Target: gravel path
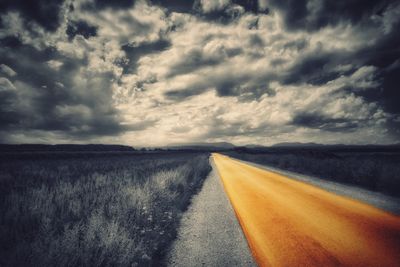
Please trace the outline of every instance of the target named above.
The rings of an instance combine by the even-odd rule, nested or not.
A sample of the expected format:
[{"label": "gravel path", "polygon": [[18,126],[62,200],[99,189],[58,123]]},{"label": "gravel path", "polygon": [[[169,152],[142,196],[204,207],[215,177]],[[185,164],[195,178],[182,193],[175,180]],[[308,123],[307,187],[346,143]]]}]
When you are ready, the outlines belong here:
[{"label": "gravel path", "polygon": [[246,240],[229,201],[223,188],[215,168],[213,164],[213,170],[204,183],[202,190],[195,196],[191,205],[183,217],[181,223],[177,239],[173,245],[170,253],[167,258],[168,266],[180,266],[184,267],[201,266],[215,266],[222,267],[227,266],[231,267],[238,266],[256,266],[252,257]]}]

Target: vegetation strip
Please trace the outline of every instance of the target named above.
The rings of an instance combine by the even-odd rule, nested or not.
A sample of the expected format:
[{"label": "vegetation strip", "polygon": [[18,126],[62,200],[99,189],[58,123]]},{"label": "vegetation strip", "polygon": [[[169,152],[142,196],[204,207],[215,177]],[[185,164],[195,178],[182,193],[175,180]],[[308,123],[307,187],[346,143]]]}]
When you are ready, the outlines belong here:
[{"label": "vegetation strip", "polygon": [[103,152],[99,154],[68,154],[66,159],[65,153],[47,155],[42,153],[38,158],[36,152],[29,155],[16,153],[13,157],[0,159],[0,237],[0,266],[160,266],[170,245],[175,238],[180,219],[190,202],[191,196],[198,191],[211,168],[208,161],[208,154],[190,153],[145,153],[132,155]]}]

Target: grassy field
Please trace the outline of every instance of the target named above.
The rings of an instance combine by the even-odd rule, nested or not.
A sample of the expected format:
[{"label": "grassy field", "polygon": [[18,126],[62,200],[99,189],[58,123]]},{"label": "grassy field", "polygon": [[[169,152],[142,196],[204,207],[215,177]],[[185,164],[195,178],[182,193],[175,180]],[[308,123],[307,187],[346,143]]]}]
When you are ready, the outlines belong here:
[{"label": "grassy field", "polygon": [[20,153],[0,154],[0,266],[160,266],[166,251],[175,237],[181,216],[189,204],[191,197],[201,186],[210,169],[207,154],[191,153],[131,153],[127,152],[69,153],[58,152],[28,153]]},{"label": "grassy field", "polygon": [[352,151],[348,149],[346,151],[323,149],[273,149],[269,151],[254,151],[250,149],[246,151],[236,151],[226,152],[227,155],[240,159],[260,164],[291,171],[324,179],[335,181],[346,184],[350,184],[392,195],[400,196],[400,153],[394,152]]}]

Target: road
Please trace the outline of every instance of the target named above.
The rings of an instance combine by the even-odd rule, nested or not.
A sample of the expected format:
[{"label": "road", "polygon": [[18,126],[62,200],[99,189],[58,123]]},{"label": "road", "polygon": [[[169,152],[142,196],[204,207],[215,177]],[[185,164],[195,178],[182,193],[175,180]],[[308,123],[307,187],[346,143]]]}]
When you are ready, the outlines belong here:
[{"label": "road", "polygon": [[247,267],[256,266],[245,237],[237,220],[231,205],[224,191],[220,178],[214,169],[207,178],[204,183],[201,191],[193,198],[192,203],[188,210],[184,215],[181,221],[181,225],[178,231],[178,238],[174,243],[170,252],[167,258],[168,266],[181,267],[205,266],[210,267],[229,267],[240,266]]},{"label": "road", "polygon": [[276,173],[255,167],[219,154],[213,154],[214,161],[226,191],[257,263],[261,266],[400,266],[400,217],[347,197],[337,195],[310,184],[295,180]]},{"label": "road", "polygon": [[307,175],[304,175],[286,170],[280,169],[251,162],[239,160],[244,163],[269,171],[280,174],[287,177],[310,184],[335,194],[349,197],[371,205],[380,209],[385,210],[396,215],[400,215],[400,198],[388,195],[383,193],[362,188],[358,186],[354,185],[345,184],[333,181]]}]

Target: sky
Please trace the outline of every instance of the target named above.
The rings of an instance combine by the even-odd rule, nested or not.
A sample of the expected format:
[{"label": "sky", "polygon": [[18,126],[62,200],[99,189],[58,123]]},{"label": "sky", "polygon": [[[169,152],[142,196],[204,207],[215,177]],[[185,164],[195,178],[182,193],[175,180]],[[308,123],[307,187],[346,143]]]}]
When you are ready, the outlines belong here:
[{"label": "sky", "polygon": [[239,145],[251,144],[266,145],[283,142],[302,142],[358,144],[387,144],[400,142],[400,1],[340,0],[143,0],[36,0],[1,0],[0,5],[0,143],[108,143],[138,146],[155,146],[191,142],[229,142]]}]

